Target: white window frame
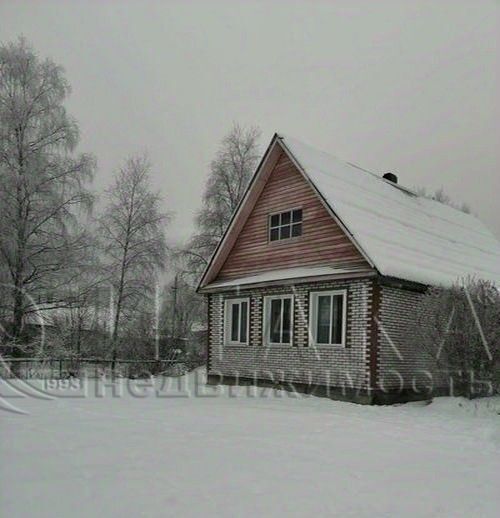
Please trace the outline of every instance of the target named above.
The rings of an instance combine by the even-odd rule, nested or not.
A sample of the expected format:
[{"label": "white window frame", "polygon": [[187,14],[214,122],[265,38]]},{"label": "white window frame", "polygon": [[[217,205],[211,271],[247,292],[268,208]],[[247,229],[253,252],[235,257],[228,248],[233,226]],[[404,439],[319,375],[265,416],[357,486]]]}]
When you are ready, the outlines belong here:
[{"label": "white window frame", "polygon": [[[339,347],[346,348],[347,318],[347,292],[346,288],[341,290],[327,290],[311,291],[309,299],[309,334],[311,345],[314,347],[324,347],[328,348],[335,347]],[[341,295],[343,297],[342,312],[342,343],[338,344],[330,343],[327,344],[323,343],[317,343],[317,331],[318,297],[326,295],[333,296],[337,296]],[[330,318],[333,323],[333,315],[331,314]],[[331,310],[333,313],[333,303],[331,306]]]},{"label": "white window frame", "polygon": [[[279,211],[273,212],[268,215],[268,242],[273,244],[283,242],[287,242],[292,239],[295,240],[301,238],[303,234],[304,226],[303,228],[304,216],[304,210],[302,206],[298,206],[290,209]],[[290,212],[290,237],[281,239],[281,237],[276,240],[271,240],[271,232],[272,228],[279,228],[281,233],[281,228],[289,225],[281,225],[281,224],[277,227],[271,227],[271,218],[274,216],[279,215]],[[293,216],[293,212],[298,210],[302,210],[302,217],[300,221],[295,223],[296,224],[301,223],[301,234],[298,236],[292,236],[292,226],[295,224],[292,222]]]},{"label": "white window frame", "polygon": [[[294,326],[294,294],[284,294],[282,295],[272,295],[264,297],[263,326],[263,340],[265,346],[293,346],[294,332],[293,334]],[[271,300],[283,300],[288,298],[290,301],[290,309],[291,313],[290,318],[290,342],[271,342],[270,337],[271,332],[270,322]],[[281,318],[282,327],[281,330],[281,336],[283,333],[283,305],[282,303]]]},{"label": "white window frame", "polygon": [[[224,343],[227,345],[249,345],[250,341],[250,297],[241,297],[239,298],[229,298],[225,300],[224,313]],[[232,320],[232,305],[236,304],[240,304],[240,316],[241,314],[241,302],[247,302],[247,330],[246,334],[247,340],[246,342],[236,341],[231,340]]]}]

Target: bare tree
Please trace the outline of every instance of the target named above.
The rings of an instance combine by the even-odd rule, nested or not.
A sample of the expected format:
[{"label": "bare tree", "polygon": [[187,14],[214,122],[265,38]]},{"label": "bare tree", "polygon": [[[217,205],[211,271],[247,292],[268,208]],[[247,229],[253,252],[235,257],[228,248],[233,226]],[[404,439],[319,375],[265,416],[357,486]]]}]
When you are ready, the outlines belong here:
[{"label": "bare tree", "polygon": [[452,200],[452,198],[445,192],[443,187],[439,188],[434,192],[428,192],[426,188],[420,187],[416,189],[417,194],[426,198],[434,200],[450,206],[467,214],[471,214],[471,210],[470,206],[466,202],[458,203]]},{"label": "bare tree", "polygon": [[189,272],[195,276],[199,276],[217,245],[229,223],[231,217],[243,195],[250,179],[256,167],[259,156],[259,144],[260,130],[254,127],[244,128],[235,124],[223,140],[215,158],[210,165],[210,172],[203,197],[203,205],[196,218],[196,231],[183,251],[188,260]]},{"label": "bare tree", "polygon": [[164,335],[168,337],[170,346],[176,348],[180,343],[184,347],[189,345],[189,341],[192,337],[192,333],[198,324],[202,323],[206,313],[203,311],[204,303],[203,297],[195,292],[192,285],[188,281],[182,273],[177,273],[173,280],[164,286],[163,303],[160,318],[160,325]]},{"label": "bare tree", "polygon": [[113,360],[117,358],[117,350],[120,327],[124,314],[131,317],[135,311],[153,291],[157,269],[163,267],[166,255],[165,230],[170,216],[160,210],[160,196],[151,190],[149,172],[151,167],[147,156],[129,158],[115,177],[114,182],[107,192],[107,205],[100,218],[99,231],[105,255],[105,261],[109,280],[114,290],[114,306],[111,344]]},{"label": "bare tree", "polygon": [[109,304],[109,286],[106,281],[105,274],[100,263],[98,255],[98,243],[94,236],[95,229],[90,227],[88,247],[71,282],[59,291],[60,296],[64,297],[67,305],[53,312],[49,312],[49,319],[52,315],[56,316],[57,326],[60,337],[64,336],[65,354],[79,356],[87,350],[86,343],[90,335],[99,336],[101,340],[104,335],[104,326],[107,321]]},{"label": "bare tree", "polygon": [[91,155],[72,155],[79,140],[78,124],[67,114],[63,104],[70,91],[63,69],[48,59],[41,60],[27,41],[21,38],[16,42],[0,46],[0,268],[9,285],[2,298],[11,316],[13,336],[19,338],[25,314],[34,310],[36,303],[47,291],[56,292],[61,285],[67,284],[78,267],[80,255],[88,244],[85,234],[77,227],[76,222],[91,206],[93,198],[85,186],[93,177],[96,162]]},{"label": "bare tree", "polygon": [[483,280],[467,279],[449,288],[431,288],[422,299],[413,323],[408,330],[408,339],[415,348],[425,353],[442,373],[447,372],[450,377],[458,378],[463,392],[470,397],[475,393],[480,393],[487,386],[500,388],[500,292],[492,283]]}]

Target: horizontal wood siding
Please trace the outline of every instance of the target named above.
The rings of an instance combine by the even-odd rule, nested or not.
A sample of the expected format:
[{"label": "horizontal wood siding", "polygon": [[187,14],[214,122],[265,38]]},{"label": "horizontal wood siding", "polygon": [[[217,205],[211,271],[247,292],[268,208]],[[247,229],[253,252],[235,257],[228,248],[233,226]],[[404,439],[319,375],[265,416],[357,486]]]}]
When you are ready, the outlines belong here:
[{"label": "horizontal wood siding", "polygon": [[[367,262],[327,211],[316,194],[287,156],[283,153],[271,174],[257,202],[220,271],[217,279],[221,280],[237,278],[267,271],[292,267],[334,265],[340,267],[369,267]],[[303,229],[302,236],[282,241],[268,242],[268,214],[299,207],[303,209]]]}]

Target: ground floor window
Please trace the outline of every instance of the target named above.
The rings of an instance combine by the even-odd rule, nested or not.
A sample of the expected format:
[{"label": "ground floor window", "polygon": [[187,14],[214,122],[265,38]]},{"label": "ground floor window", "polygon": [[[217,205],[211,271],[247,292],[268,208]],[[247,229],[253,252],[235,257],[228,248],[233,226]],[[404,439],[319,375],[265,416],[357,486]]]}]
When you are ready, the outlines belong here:
[{"label": "ground floor window", "polygon": [[249,328],[249,298],[239,298],[237,299],[230,299],[226,300],[225,322],[225,329],[226,343],[234,345],[244,345],[248,344]]},{"label": "ground floor window", "polygon": [[293,295],[283,295],[281,296],[271,296],[265,297],[264,304],[264,338],[266,344],[271,345],[291,344],[292,338],[293,314]]},{"label": "ground floor window", "polygon": [[336,290],[334,291],[328,291],[312,292],[310,296],[310,309],[309,332],[313,345],[336,345],[345,346],[346,322],[346,290]]}]

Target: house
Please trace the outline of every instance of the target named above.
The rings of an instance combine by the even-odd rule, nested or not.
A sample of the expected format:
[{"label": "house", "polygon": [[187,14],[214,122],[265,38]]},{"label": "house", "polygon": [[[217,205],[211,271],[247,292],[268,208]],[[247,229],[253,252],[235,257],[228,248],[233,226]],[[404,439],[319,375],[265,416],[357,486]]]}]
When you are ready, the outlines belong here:
[{"label": "house", "polygon": [[467,276],[485,278],[500,284],[500,243],[475,217],[421,196],[398,184],[396,175],[387,174],[382,177],[308,146],[292,138],[275,134],[202,278],[198,290],[208,298],[208,383],[271,385],[365,403],[389,402],[428,397],[430,377],[433,395],[443,391],[445,384],[426,355],[408,344],[405,337],[422,295],[430,285],[448,286]]}]

